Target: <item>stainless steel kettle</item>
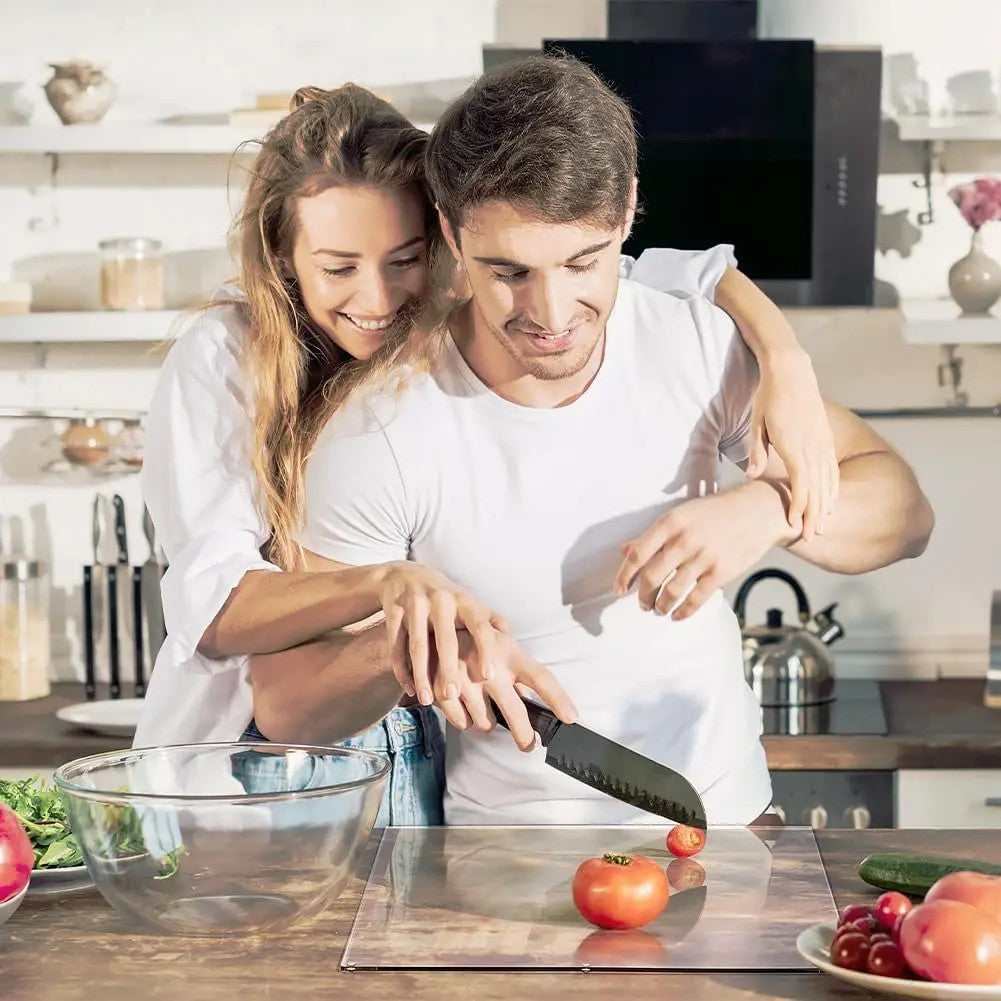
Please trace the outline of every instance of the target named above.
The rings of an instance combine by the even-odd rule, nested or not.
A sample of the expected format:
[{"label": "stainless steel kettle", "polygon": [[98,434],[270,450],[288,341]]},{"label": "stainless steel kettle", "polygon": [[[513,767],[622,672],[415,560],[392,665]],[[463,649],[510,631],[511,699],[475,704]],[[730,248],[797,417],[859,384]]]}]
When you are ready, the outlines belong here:
[{"label": "stainless steel kettle", "polygon": [[[834,618],[835,602],[811,617],[809,602],[801,584],[790,574],[774,567],[755,572],[743,582],[735,598],[734,610],[742,631],[745,677],[762,707],[817,704],[833,699],[835,678],[833,659],[827,647],[844,634],[843,626]],[[791,587],[797,599],[800,626],[783,625],[781,609],[768,608],[765,625],[745,627],[747,597],[754,585],[768,578],[780,579]]]}]

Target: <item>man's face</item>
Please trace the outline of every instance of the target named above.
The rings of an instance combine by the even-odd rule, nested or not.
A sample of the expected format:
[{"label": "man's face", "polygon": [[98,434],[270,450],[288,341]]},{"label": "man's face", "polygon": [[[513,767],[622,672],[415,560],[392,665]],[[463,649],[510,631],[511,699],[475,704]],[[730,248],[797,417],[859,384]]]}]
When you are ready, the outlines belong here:
[{"label": "man's face", "polygon": [[601,341],[606,321],[617,294],[620,251],[624,237],[624,226],[611,230],[598,225],[582,223],[561,224],[539,221],[506,202],[491,202],[468,213],[460,230],[461,248],[453,247],[465,267],[480,327],[485,326],[503,351],[480,346],[479,357],[489,362],[488,383],[511,382],[527,376],[552,383],[571,379],[584,371]]}]

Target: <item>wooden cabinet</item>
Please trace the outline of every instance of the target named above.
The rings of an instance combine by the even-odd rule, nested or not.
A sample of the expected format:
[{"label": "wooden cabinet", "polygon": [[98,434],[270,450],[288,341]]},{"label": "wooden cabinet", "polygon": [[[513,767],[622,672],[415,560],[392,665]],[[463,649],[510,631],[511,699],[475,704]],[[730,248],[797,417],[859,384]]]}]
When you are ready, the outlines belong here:
[{"label": "wooden cabinet", "polygon": [[896,784],[896,825],[900,828],[1001,828],[1001,769],[919,770],[906,769],[897,771]]}]

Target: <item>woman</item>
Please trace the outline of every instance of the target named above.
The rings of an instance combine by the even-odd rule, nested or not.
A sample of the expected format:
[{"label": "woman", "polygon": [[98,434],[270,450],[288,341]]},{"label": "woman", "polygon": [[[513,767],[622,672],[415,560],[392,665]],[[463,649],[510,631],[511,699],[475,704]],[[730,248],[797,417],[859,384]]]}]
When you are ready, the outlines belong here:
[{"label": "woman", "polygon": [[[346,743],[388,752],[396,764],[378,823],[417,824],[441,822],[442,738],[427,689],[415,694],[408,663],[425,661],[431,621],[437,646],[449,629],[468,628],[488,663],[491,638],[504,621],[434,570],[408,562],[325,573],[302,572],[296,537],[301,515],[302,469],[320,425],[331,410],[361,379],[386,374],[410,334],[412,320],[429,291],[429,262],[439,238],[422,179],[426,136],[386,103],[352,84],[328,93],[308,87],[294,95],[291,112],[268,135],[255,162],[238,231],[242,277],[203,312],[168,355],[149,413],[144,493],[169,563],[162,589],[168,635],[153,671],[136,745],[262,737],[253,725],[248,657],[294,646],[382,611],[387,618],[397,679],[415,704],[400,707],[378,725]],[[832,501],[800,457],[805,451],[833,465],[827,425],[808,360],[776,309],[732,267],[725,247],[701,255],[664,251],[622,264],[635,278],[682,292],[713,294],[736,320],[765,373],[759,420],[759,454],[778,410],[793,406],[801,413],[786,425],[791,439],[772,442],[802,482],[810,483],[801,504],[813,521]]]}]

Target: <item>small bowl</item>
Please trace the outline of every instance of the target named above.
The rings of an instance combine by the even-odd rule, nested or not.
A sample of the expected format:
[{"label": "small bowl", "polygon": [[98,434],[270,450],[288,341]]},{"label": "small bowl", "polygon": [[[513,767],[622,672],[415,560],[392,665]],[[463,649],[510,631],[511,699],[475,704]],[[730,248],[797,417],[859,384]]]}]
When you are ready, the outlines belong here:
[{"label": "small bowl", "polygon": [[6,923],[14,914],[18,909],[27,894],[27,884],[17,895],[0,904],[0,926]]},{"label": "small bowl", "polygon": [[265,743],[180,745],[112,752],[78,759],[58,768],[53,779],[67,801],[70,824],[97,889],[129,921],[160,932],[209,936],[258,933],[283,928],[323,910],[341,892],[372,832],[391,765],[386,757],[357,749]]}]

